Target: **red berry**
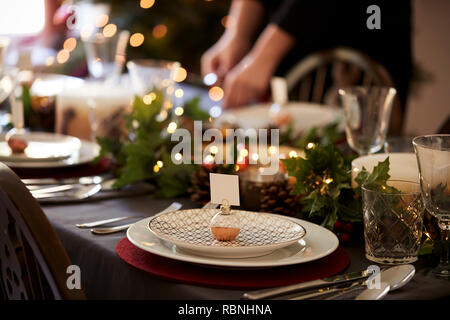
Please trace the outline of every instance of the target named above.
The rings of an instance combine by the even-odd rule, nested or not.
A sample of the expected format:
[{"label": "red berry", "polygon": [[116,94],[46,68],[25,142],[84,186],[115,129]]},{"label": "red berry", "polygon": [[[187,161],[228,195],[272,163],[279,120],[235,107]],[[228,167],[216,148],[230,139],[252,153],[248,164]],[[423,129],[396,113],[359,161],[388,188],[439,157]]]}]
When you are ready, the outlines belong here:
[{"label": "red berry", "polygon": [[339,231],[341,230],[342,225],[341,221],[337,220],[335,223],[334,227],[334,231],[338,232]]},{"label": "red berry", "polygon": [[347,233],[352,233],[354,229],[353,223],[349,222],[346,222],[342,224],[342,230]]},{"label": "red berry", "polygon": [[348,243],[350,240],[350,235],[347,233],[340,233],[338,237],[341,243]]}]

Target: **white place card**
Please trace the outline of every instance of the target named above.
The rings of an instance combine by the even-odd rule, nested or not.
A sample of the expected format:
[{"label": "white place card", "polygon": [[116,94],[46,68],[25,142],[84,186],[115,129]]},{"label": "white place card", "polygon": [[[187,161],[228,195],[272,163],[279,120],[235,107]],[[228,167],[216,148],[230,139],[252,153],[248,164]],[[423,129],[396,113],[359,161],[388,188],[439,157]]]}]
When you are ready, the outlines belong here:
[{"label": "white place card", "polygon": [[239,179],[238,175],[220,174],[210,173],[210,186],[211,202],[215,204],[222,204],[224,200],[228,201],[230,205],[240,206],[239,189]]}]

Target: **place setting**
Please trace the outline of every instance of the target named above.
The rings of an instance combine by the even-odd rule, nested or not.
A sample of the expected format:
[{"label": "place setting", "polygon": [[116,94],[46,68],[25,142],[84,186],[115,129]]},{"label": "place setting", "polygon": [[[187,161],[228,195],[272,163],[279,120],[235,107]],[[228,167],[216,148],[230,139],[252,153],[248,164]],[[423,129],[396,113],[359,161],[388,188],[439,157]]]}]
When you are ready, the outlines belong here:
[{"label": "place setting", "polygon": [[[342,248],[338,249],[338,239],[333,233],[317,225],[297,219],[273,214],[232,209],[230,205],[239,206],[239,185],[236,176],[231,176],[216,174],[211,180],[211,202],[201,209],[190,209],[161,213],[134,223],[127,231],[127,236],[117,244],[116,250],[120,257],[132,265],[145,271],[173,279],[215,286],[240,287],[244,288],[272,286],[290,281],[295,282],[299,279],[311,279],[314,275],[319,277],[333,274],[346,267],[349,261],[346,252]],[[322,263],[303,267],[309,274],[303,274],[301,264],[305,264],[322,258]],[[272,268],[292,265],[296,268],[282,269],[274,273]],[[222,189],[225,183],[229,192],[225,194],[215,189]],[[291,280],[287,277],[295,270],[299,275]],[[224,199],[220,208],[216,208],[220,199]],[[227,284],[222,280],[225,276]],[[259,280],[264,277],[264,282]]]}]

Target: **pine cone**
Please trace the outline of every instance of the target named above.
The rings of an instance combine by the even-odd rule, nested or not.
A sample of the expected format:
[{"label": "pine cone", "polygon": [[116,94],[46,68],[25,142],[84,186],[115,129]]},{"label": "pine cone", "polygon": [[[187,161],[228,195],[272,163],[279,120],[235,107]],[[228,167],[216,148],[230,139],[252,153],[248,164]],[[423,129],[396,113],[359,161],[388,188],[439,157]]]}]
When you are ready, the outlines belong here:
[{"label": "pine cone", "polygon": [[260,198],[260,210],[266,212],[273,212],[273,213],[291,216],[296,216],[300,213],[301,207],[299,201],[301,197],[297,195],[292,195],[291,192],[294,188],[292,184],[287,180],[278,181],[264,184],[259,188]]}]

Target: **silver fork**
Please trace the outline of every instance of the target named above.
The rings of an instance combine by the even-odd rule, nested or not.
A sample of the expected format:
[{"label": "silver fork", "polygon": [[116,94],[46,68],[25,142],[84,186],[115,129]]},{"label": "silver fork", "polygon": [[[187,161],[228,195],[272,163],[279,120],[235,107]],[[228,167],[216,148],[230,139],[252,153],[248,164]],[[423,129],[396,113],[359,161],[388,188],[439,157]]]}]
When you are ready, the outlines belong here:
[{"label": "silver fork", "polygon": [[[134,223],[113,227],[96,228],[90,229],[93,234],[101,235],[114,233],[128,229]],[[171,205],[162,211],[157,214],[160,214],[175,211],[180,209],[182,206],[181,204],[177,202],[173,202]]]}]

